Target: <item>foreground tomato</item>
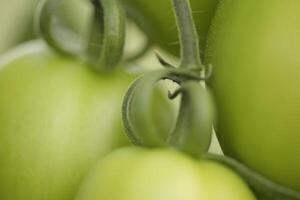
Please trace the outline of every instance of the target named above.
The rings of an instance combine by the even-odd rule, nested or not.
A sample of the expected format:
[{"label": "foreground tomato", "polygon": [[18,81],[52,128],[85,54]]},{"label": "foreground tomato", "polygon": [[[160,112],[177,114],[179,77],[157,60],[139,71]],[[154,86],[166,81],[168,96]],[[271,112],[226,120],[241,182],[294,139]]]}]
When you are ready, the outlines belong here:
[{"label": "foreground tomato", "polygon": [[[12,54],[1,59],[0,78],[0,200],[72,200],[77,190],[83,176],[95,161],[113,148],[128,143],[122,130],[121,111],[122,97],[133,77],[120,70],[110,74],[103,74],[91,71],[88,66],[73,60],[53,54],[43,46],[39,47],[35,44],[28,44],[15,50]],[[160,101],[161,105],[156,108],[162,113],[168,107]],[[165,125],[170,120],[168,115],[168,119],[160,125]]]},{"label": "foreground tomato", "polygon": [[85,180],[75,200],[164,200],[168,199],[177,200],[205,200],[254,200],[254,197],[243,181],[230,170],[218,164],[211,161],[196,161],[176,151],[165,149],[150,150],[134,147],[127,147],[116,151],[110,154],[98,163],[89,175]]},{"label": "foreground tomato", "polygon": [[296,0],[284,1],[276,0],[246,1],[224,0],[213,24],[212,34],[209,45],[207,62],[213,64],[214,70],[212,85],[215,93],[219,115],[217,133],[225,153],[235,157],[261,173],[275,181],[300,191],[300,125],[299,121],[300,115],[300,59],[299,55],[300,49],[300,1]]},{"label": "foreground tomato", "polygon": [[[156,0],[152,1],[148,0],[120,0],[124,5],[129,14],[146,33],[151,40],[152,40],[165,50],[175,55],[179,55],[179,43],[178,34],[174,14],[173,15],[171,0]],[[190,0],[198,32],[200,39],[201,47],[205,46],[206,37],[209,26],[217,4],[218,0]]]}]

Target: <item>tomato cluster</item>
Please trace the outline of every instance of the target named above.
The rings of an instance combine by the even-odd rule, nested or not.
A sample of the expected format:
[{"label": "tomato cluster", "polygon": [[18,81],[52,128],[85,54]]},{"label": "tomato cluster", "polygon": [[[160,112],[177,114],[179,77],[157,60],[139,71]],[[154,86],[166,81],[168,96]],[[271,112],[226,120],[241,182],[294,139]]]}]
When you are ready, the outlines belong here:
[{"label": "tomato cluster", "polygon": [[[59,51],[59,43],[53,44],[53,38],[43,35],[45,40],[38,39],[21,45],[1,56],[0,67],[0,200],[149,200],[196,200],[205,199],[209,200],[300,199],[300,138],[298,120],[300,113],[299,73],[300,57],[296,55],[300,50],[300,2],[296,0],[285,1],[275,0],[246,1],[230,0],[184,0],[180,1],[172,0],[91,0],[97,20],[90,24],[93,31],[87,43],[88,51],[73,55]],[[182,56],[182,64],[191,64],[185,68],[175,67],[159,55],[158,60],[166,69],[149,76],[138,77],[147,72],[143,68],[133,73],[127,66],[137,65],[138,61],[126,61],[114,47],[123,48],[124,36],[122,16],[126,13],[127,18],[135,22],[145,35],[150,44],[163,50],[172,57]],[[225,163],[207,155],[207,145],[210,141],[213,124],[224,155]],[[193,19],[196,37],[192,34],[182,34],[183,27],[177,12],[186,3],[191,9],[186,11]],[[193,41],[197,43],[195,52],[200,53],[198,63],[186,62],[185,51]],[[150,85],[165,79],[175,82],[166,98],[165,88],[159,86],[149,92]],[[87,54],[92,54],[97,62],[102,57],[113,59],[111,70],[103,63],[91,63]],[[169,100],[176,99],[181,94],[179,110]],[[119,19],[107,10],[107,6],[120,15]],[[118,25],[119,31],[114,30],[114,23]],[[105,30],[97,32],[98,25]],[[54,31],[48,27],[50,36]],[[41,13],[49,18],[50,13]],[[184,37],[196,38],[189,41]],[[99,39],[99,44],[92,43]],[[185,23],[190,25],[187,17]],[[206,87],[198,82],[206,83]],[[212,66],[212,76],[209,70]]]}]

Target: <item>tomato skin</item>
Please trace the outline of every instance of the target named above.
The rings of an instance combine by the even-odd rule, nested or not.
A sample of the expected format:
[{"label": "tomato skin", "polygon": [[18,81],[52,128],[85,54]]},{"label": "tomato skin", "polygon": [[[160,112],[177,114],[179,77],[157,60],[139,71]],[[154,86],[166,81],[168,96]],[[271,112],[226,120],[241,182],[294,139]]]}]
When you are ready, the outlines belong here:
[{"label": "tomato skin", "polygon": [[72,200],[84,175],[96,160],[116,147],[129,144],[123,130],[121,119],[121,110],[122,98],[134,76],[121,71],[101,74],[90,70],[88,66],[77,61],[57,55],[43,46],[31,52],[32,44],[20,48],[15,51],[23,53],[11,59],[3,58],[0,70],[0,186],[0,200]]},{"label": "tomato skin", "polygon": [[300,60],[298,54],[300,50],[300,2],[296,0],[284,1],[277,0],[249,1],[223,0],[214,19],[208,44],[207,57],[206,62],[212,64],[214,69],[211,85],[215,94],[218,113],[217,133],[222,146],[225,153],[234,157],[276,182],[300,191],[300,162],[299,158],[300,148],[300,125],[299,121],[300,113],[300,94],[299,90]]},{"label": "tomato skin", "polygon": [[[172,9],[172,5],[170,0],[154,0],[150,1],[144,0],[120,0],[124,5],[128,13],[146,33],[150,39],[154,41],[160,47],[168,52],[178,56],[179,54],[179,42],[177,29],[174,15]],[[199,36],[201,50],[203,50],[205,46],[206,42],[206,38],[209,26],[215,10],[218,0],[190,0],[193,13]]]},{"label": "tomato skin", "polygon": [[107,156],[96,165],[83,183],[75,200],[94,200],[98,199],[115,200],[163,200],[167,199],[180,200],[184,199],[195,200],[203,199],[218,200],[253,200],[255,199],[250,191],[240,178],[227,168],[211,161],[198,161],[184,155],[174,150],[168,149],[145,149],[137,147],[126,147],[113,152]]}]

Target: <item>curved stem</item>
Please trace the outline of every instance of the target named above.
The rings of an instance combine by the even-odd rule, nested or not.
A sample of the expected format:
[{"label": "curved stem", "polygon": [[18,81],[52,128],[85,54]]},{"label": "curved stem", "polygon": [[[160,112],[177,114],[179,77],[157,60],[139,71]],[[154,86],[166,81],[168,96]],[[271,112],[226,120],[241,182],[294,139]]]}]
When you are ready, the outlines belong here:
[{"label": "curved stem", "polygon": [[275,183],[263,176],[259,174],[255,171],[249,168],[245,165],[234,159],[226,156],[215,155],[211,154],[207,154],[205,157],[208,159],[221,163],[235,171],[236,173],[240,175],[255,193],[258,199],[269,200],[300,200],[300,193],[291,189],[285,187],[281,185]]},{"label": "curved stem", "polygon": [[122,58],[125,40],[125,14],[118,0],[91,0],[95,8],[94,16],[90,38],[86,51],[86,56],[93,65],[97,70],[108,69],[113,69],[119,62]]},{"label": "curved stem", "polygon": [[[192,79],[191,75],[176,69],[165,69],[146,74],[134,82],[129,89],[124,98],[122,110],[125,130],[129,138],[133,144],[149,147],[159,147],[169,145],[184,152],[196,157],[200,157],[207,152],[209,146],[212,132],[212,127],[214,116],[213,105],[209,94],[198,82],[192,81],[181,81]],[[171,99],[180,94],[181,98],[180,111],[175,126],[171,129],[163,133],[158,131],[158,124],[149,117],[153,86],[159,81],[166,79],[172,80],[177,79],[181,87],[173,94],[169,94]]]},{"label": "curved stem", "polygon": [[181,56],[182,58],[180,66],[181,68],[192,69],[203,69],[203,67],[200,56],[199,44],[199,40],[195,25],[192,14],[191,6],[190,5],[189,0],[172,0],[175,14],[179,32],[179,36],[181,47]]},{"label": "curved stem", "polygon": [[169,144],[182,151],[188,154],[196,157],[200,157],[208,151],[211,141],[213,123],[214,115],[214,106],[211,99],[210,95],[207,90],[198,83],[194,81],[184,81],[179,90],[174,93],[171,97],[178,94],[179,91],[181,94],[181,100],[178,118],[175,128],[169,138]]},{"label": "curved stem", "polygon": [[[77,43],[76,42],[76,47],[75,49],[74,45],[71,45],[69,40],[62,43],[55,37],[57,37],[54,32],[52,24],[53,20],[53,12],[58,9],[59,5],[61,4],[61,0],[44,0],[39,3],[37,10],[37,13],[35,19],[35,23],[36,27],[35,28],[38,34],[42,36],[42,37],[47,43],[47,44],[57,52],[63,55],[67,56],[76,57],[80,54],[81,50],[81,44]],[[66,32],[68,31],[64,30],[62,30]],[[72,46],[72,48],[69,47]]]},{"label": "curved stem", "polygon": [[[55,30],[53,26],[54,13],[57,8],[61,4],[62,0],[43,0],[39,6],[36,22],[38,30],[41,35],[48,44],[48,45],[61,54],[76,57],[82,58],[98,71],[112,69],[118,64],[122,57],[125,40],[125,14],[118,0],[90,0],[95,9],[95,13],[93,17],[92,27],[90,36],[83,45],[79,40],[74,41],[61,39],[58,34],[55,34]],[[67,28],[63,26],[60,31],[68,33],[73,32]]]}]

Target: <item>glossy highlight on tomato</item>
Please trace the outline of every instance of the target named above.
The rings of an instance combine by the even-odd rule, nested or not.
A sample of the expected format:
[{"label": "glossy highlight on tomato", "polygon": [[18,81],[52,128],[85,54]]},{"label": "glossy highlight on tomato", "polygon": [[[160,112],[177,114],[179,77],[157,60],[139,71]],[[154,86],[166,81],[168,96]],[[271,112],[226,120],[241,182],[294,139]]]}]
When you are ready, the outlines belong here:
[{"label": "glossy highlight on tomato", "polygon": [[164,200],[168,199],[177,200],[198,200],[202,199],[217,200],[255,200],[254,196],[246,185],[234,172],[223,166],[212,161],[201,161],[195,160],[175,150],[167,149],[147,149],[136,147],[126,147],[115,151],[108,155],[95,166],[83,183],[75,200],[98,200],[102,199],[109,200]]},{"label": "glossy highlight on tomato", "polygon": [[300,49],[300,1],[296,0],[285,1],[277,0],[243,1],[231,0],[223,0],[214,19],[208,44],[207,57],[206,62],[212,64],[214,69],[213,76],[210,84],[214,91],[218,113],[217,133],[225,153],[234,157],[243,162],[250,167],[274,181],[294,189],[300,191],[300,125],[299,121],[300,113],[300,59],[299,55]]},{"label": "glossy highlight on tomato", "polygon": [[[117,70],[110,73],[101,73],[93,71],[85,63],[58,55],[39,42],[34,42],[19,47],[7,55],[1,58],[0,71],[0,194],[0,200],[72,200],[83,177],[96,160],[117,147],[129,144],[123,130],[121,119],[121,111],[122,99],[128,86],[135,76],[130,75],[122,70]],[[161,100],[159,110],[163,112],[169,108]],[[164,123],[161,128],[165,127],[169,123]],[[166,122],[170,121],[169,117]]]},{"label": "glossy highlight on tomato", "polygon": [[[178,56],[179,54],[179,44],[178,33],[176,25],[175,18],[172,8],[172,4],[170,0],[120,0],[123,4],[128,13],[137,23],[141,28],[148,36],[152,40],[160,47],[168,52]],[[190,0],[192,10],[199,36],[201,50],[203,50],[205,46],[206,42],[206,38],[211,19],[213,17],[218,0]]]}]

